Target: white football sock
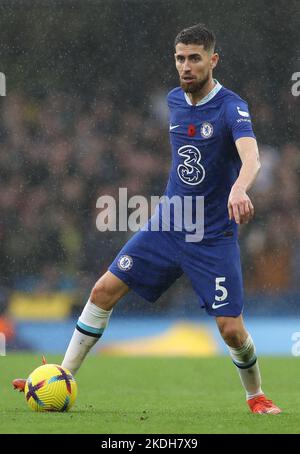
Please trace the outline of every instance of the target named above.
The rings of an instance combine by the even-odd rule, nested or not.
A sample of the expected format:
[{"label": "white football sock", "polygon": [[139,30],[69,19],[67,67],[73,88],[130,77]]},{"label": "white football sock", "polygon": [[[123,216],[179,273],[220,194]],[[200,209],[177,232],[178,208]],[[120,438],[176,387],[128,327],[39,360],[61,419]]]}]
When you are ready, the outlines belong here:
[{"label": "white football sock", "polygon": [[255,347],[252,339],[249,334],[244,344],[239,348],[233,348],[228,346],[231,357],[238,370],[242,384],[246,392],[246,396],[247,400],[249,399],[263,394],[261,387],[261,378],[258,364],[256,354]]},{"label": "white football sock", "polygon": [[78,370],[87,354],[96,343],[102,335],[111,315],[112,311],[107,311],[100,308],[88,300],[88,301],[81,315],[78,320],[77,324],[62,363],[62,367],[66,368],[74,375]]}]

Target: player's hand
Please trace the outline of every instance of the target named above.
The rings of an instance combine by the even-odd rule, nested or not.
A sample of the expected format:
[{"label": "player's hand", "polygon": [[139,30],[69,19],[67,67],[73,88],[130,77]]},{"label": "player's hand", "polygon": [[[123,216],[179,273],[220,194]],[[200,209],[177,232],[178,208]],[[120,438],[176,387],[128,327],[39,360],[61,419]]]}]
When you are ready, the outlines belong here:
[{"label": "player's hand", "polygon": [[246,192],[242,187],[234,185],[231,190],[228,201],[228,211],[230,220],[234,220],[238,224],[245,224],[250,221],[254,214],[254,208],[252,203],[249,197]]}]

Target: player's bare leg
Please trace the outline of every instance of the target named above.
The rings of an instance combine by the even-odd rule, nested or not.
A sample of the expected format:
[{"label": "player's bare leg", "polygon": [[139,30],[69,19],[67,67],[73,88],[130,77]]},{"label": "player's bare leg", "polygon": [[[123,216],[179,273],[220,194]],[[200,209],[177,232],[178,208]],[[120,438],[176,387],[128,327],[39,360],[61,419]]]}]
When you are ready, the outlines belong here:
[{"label": "player's bare leg", "polygon": [[238,370],[242,384],[246,392],[247,402],[252,413],[263,414],[278,414],[282,412],[272,401],[266,398],[261,388],[261,377],[256,355],[255,346],[251,337],[245,328],[242,315],[235,317],[215,317],[220,333],[228,347],[232,359]]},{"label": "player's bare leg", "polygon": [[[129,291],[129,287],[118,278],[108,271],[97,281],[78,321],[63,361],[62,366],[67,368],[74,375],[81,365],[87,354],[99,339],[102,335],[107,324],[113,308],[117,301]],[[14,379],[13,384],[14,388],[22,392],[25,387],[26,379]],[[45,364],[45,360],[43,356],[43,364]]]},{"label": "player's bare leg", "polygon": [[90,297],[79,318],[75,329],[64,358],[62,366],[70,370],[72,374],[75,374],[81,365],[87,354],[96,343],[102,335],[107,325],[114,306],[120,298],[124,296],[129,291],[129,287],[112,273],[107,271],[96,283],[91,293]]},{"label": "player's bare leg", "polygon": [[[81,365],[87,354],[96,343],[102,335],[107,324],[113,308],[117,301],[129,291],[129,287],[118,278],[108,271],[97,281],[78,321],[63,361],[62,366],[66,368],[74,375]],[[15,389],[23,392],[25,387],[26,379],[16,379],[12,382]],[[45,361],[43,357],[43,365]]]}]

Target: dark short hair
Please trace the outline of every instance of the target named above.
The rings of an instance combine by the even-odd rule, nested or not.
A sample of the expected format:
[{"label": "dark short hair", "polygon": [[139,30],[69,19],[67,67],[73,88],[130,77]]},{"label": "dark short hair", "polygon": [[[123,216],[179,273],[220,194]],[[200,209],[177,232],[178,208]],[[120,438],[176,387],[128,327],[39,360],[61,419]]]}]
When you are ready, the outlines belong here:
[{"label": "dark short hair", "polygon": [[206,28],[204,24],[199,24],[186,28],[179,32],[175,39],[174,44],[175,48],[178,43],[182,43],[186,45],[191,44],[195,44],[202,45],[206,51],[213,51],[215,47],[216,43],[216,38],[214,32]]}]

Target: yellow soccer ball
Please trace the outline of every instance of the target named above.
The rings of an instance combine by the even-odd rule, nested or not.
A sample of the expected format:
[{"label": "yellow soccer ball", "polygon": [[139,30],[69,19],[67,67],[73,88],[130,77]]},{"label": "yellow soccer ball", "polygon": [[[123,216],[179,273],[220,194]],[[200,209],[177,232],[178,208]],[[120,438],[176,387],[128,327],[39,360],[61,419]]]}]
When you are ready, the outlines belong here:
[{"label": "yellow soccer ball", "polygon": [[67,369],[55,364],[45,364],[34,370],[27,379],[25,387],[25,399],[29,407],[34,411],[43,412],[43,411],[62,412],[68,411],[74,405],[77,395],[77,385],[75,380],[71,373]]}]

